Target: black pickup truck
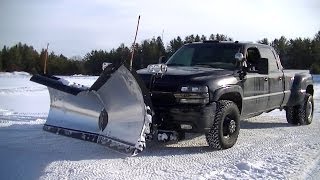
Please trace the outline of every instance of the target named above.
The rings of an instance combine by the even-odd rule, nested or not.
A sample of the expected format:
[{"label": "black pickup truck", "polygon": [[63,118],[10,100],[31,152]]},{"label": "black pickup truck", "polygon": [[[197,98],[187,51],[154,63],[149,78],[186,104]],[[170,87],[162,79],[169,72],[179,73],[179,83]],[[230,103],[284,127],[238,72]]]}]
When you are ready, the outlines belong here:
[{"label": "black pickup truck", "polygon": [[287,122],[294,125],[307,125],[312,122],[314,106],[313,97],[314,91],[312,75],[306,70],[283,70],[279,57],[273,48],[267,45],[249,43],[208,41],[203,42],[186,44],[170,57],[166,63],[159,66],[163,73],[156,73],[149,68],[138,70],[137,72],[151,92],[151,98],[154,110],[154,124],[159,132],[175,132],[182,137],[185,132],[196,133],[204,133],[209,146],[215,149],[224,149],[232,147],[236,142],[240,128],[240,119],[248,118],[259,115],[264,112],[269,112],[275,109],[285,109]]}]

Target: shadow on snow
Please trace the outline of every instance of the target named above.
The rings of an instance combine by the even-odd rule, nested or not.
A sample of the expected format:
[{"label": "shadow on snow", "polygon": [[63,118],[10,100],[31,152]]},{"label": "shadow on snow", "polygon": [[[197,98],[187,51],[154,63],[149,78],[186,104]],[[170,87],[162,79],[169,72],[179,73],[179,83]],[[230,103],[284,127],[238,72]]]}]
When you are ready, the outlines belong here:
[{"label": "shadow on snow", "polygon": [[291,127],[294,126],[290,124],[285,122],[284,123],[280,122],[262,122],[242,120],[240,123],[240,128],[243,129],[263,129],[276,128],[280,128]]}]

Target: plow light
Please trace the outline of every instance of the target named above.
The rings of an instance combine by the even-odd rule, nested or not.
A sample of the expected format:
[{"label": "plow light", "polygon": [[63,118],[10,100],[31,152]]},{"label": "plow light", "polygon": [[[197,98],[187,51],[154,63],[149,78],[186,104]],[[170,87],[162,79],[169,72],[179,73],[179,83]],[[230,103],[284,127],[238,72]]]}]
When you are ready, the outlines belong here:
[{"label": "plow light", "polygon": [[152,65],[148,65],[147,68],[148,72],[150,72],[154,74],[164,74],[167,70],[167,65],[165,64],[150,64]]}]

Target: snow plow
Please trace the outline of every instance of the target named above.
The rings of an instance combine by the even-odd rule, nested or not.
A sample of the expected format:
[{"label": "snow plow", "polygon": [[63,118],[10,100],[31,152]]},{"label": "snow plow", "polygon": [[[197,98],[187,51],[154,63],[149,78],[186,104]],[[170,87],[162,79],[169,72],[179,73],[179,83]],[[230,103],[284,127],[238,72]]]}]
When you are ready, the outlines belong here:
[{"label": "snow plow", "polygon": [[150,128],[152,121],[152,107],[148,91],[135,72],[130,72],[123,64],[115,65],[111,64],[105,68],[99,77],[91,87],[86,87],[82,85],[69,83],[67,80],[54,76],[48,75],[35,75],[31,77],[31,81],[47,86],[50,94],[50,108],[47,120],[43,128],[46,131],[104,145],[119,152],[131,155],[135,155],[142,151],[146,145],[146,137],[150,132]]}]

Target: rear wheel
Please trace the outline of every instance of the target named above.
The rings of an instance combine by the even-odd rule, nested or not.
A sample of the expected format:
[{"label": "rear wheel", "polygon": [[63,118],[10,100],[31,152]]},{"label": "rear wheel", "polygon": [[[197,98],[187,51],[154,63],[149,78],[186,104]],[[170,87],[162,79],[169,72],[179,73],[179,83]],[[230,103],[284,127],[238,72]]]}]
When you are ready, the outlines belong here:
[{"label": "rear wheel", "polygon": [[286,108],[286,114],[287,122],[291,124],[298,125],[298,124],[303,125],[307,125],[311,123],[312,122],[314,107],[314,103],[313,98],[311,94],[306,94],[303,102],[302,103],[302,104]]},{"label": "rear wheel", "polygon": [[234,102],[226,100],[222,100],[217,102],[217,108],[212,127],[206,135],[206,139],[209,146],[210,147],[214,149],[226,149],[231,147],[236,143],[238,136],[240,128],[240,114],[237,106]]},{"label": "rear wheel", "polygon": [[299,105],[298,111],[298,115],[299,123],[302,125],[307,125],[311,124],[313,118],[314,104],[313,98],[311,94],[306,94],[304,100],[303,104]]},{"label": "rear wheel", "polygon": [[292,106],[294,107],[290,106],[292,107],[286,107],[286,117],[287,121],[289,124],[298,125],[299,122],[297,116],[298,110],[297,106]]}]

